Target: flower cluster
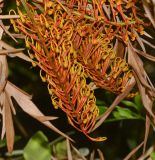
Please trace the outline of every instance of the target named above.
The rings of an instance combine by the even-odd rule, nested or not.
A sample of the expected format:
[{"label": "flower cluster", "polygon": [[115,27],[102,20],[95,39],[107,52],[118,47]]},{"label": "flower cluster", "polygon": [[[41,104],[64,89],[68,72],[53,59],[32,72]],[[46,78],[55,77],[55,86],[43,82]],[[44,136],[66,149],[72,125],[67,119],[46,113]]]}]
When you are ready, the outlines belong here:
[{"label": "flower cluster", "polygon": [[[133,75],[132,71],[126,61],[116,55],[113,45],[113,42],[117,37],[126,43],[130,40],[134,41],[139,34],[143,34],[144,25],[145,21],[139,12],[139,8],[136,7],[140,2],[136,0],[101,0],[66,0],[62,1],[56,0],[46,0],[40,1],[34,0],[31,2],[17,0],[17,11],[21,18],[15,21],[11,21],[15,30],[22,32],[25,36],[25,43],[28,49],[29,56],[33,59],[33,64],[40,66],[40,75],[43,81],[47,82],[49,91],[53,105],[56,109],[61,108],[67,115],[69,123],[77,129],[82,132],[92,140],[97,141],[101,141],[106,139],[105,137],[91,138],[88,134],[92,131],[100,111],[96,105],[96,99],[93,90],[87,81],[88,78],[92,80],[97,86],[117,94],[122,93],[128,84]],[[10,13],[16,14],[15,11],[10,11]],[[22,9],[24,5],[25,11]]]}]

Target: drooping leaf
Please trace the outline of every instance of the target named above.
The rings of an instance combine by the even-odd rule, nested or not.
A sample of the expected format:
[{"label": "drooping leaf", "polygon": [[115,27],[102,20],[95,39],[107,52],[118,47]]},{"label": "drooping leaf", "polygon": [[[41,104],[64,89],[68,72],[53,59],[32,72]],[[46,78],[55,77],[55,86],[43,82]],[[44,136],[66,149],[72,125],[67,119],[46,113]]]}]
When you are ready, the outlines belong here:
[{"label": "drooping leaf", "polygon": [[68,160],[73,160],[71,149],[70,143],[68,139],[66,139],[67,150],[67,154]]},{"label": "drooping leaf", "polygon": [[5,119],[6,135],[7,147],[9,152],[12,152],[13,151],[14,139],[15,138],[14,127],[13,123],[12,114],[9,102],[9,98],[7,94],[7,91],[5,94],[4,106],[2,107],[5,107]]},{"label": "drooping leaf", "polygon": [[[42,123],[46,126],[63,136],[70,139],[69,137],[59,130],[53,125],[48,121],[44,121],[50,118],[45,116],[44,115],[31,100],[31,96],[29,95],[25,92],[20,89],[11,83],[7,81],[6,90],[9,94],[10,100],[12,96],[15,99],[19,105],[23,110],[25,112]],[[51,119],[55,119],[56,118],[51,116],[50,120]]]}]

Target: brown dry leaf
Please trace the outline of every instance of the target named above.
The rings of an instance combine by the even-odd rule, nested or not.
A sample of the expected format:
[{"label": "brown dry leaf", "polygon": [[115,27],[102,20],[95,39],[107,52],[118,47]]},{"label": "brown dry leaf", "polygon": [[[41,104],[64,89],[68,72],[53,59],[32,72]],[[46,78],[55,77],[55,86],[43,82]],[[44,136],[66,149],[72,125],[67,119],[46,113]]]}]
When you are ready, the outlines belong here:
[{"label": "brown dry leaf", "polygon": [[143,153],[145,152],[148,138],[150,130],[151,120],[150,122],[150,118],[147,114],[146,116],[145,127],[145,133],[144,140]]},{"label": "brown dry leaf", "polygon": [[155,62],[155,57],[146,53],[135,48],[134,47],[134,51],[144,57],[147,58],[147,59]]},{"label": "brown dry leaf", "polygon": [[20,52],[24,50],[24,48],[19,48],[21,49],[10,49],[6,50],[2,49],[0,51],[0,55],[5,55],[14,54],[18,54],[16,53]]},{"label": "brown dry leaf", "polygon": [[150,121],[149,116],[150,116],[153,118],[154,125],[155,123],[155,116],[152,110],[153,101],[152,97],[154,96],[154,88],[151,83],[149,84],[150,81],[143,67],[143,64],[141,60],[135,52],[130,44],[129,43],[128,49],[129,63],[133,68],[135,72],[135,75],[137,83],[140,92],[141,98],[142,96],[142,101],[145,108],[149,115],[148,117],[147,115],[146,118],[145,129],[145,133],[144,144],[143,151],[145,151],[147,141],[150,127]]},{"label": "brown dry leaf", "polygon": [[136,36],[137,41],[142,49],[144,53],[145,51],[146,53],[146,51],[145,47],[141,38],[135,30],[133,28],[133,32]]},{"label": "brown dry leaf", "polygon": [[94,149],[90,156],[90,160],[94,160],[95,158],[95,152]]},{"label": "brown dry leaf", "polygon": [[38,116],[39,121],[43,122],[47,121],[54,120],[58,119],[58,117],[50,116]]},{"label": "brown dry leaf", "polygon": [[[154,39],[152,36],[145,31],[143,31],[144,35],[149,38]],[[142,39],[142,38],[141,37],[141,39]]]},{"label": "brown dry leaf", "polygon": [[[26,61],[31,62],[32,62],[32,60],[22,52],[18,52],[18,53],[9,54],[8,56],[13,57],[18,57]],[[16,49],[3,41],[1,39],[0,41],[0,46],[1,46],[5,49],[7,50],[11,50]]]},{"label": "brown dry leaf", "polygon": [[[0,95],[4,89],[4,88],[6,84],[6,80],[5,82],[3,78],[1,78],[0,81]],[[5,72],[2,72],[2,63],[0,61],[0,77],[5,77]],[[4,67],[3,66],[3,68],[4,68]]]},{"label": "brown dry leaf", "polygon": [[143,2],[143,7],[145,11],[146,15],[152,24],[155,29],[155,24],[154,17],[153,17],[151,12],[149,6],[148,2],[145,0],[141,1]]},{"label": "brown dry leaf", "polygon": [[150,86],[147,82],[146,75],[146,73],[143,67],[143,64],[141,60],[138,56],[134,50],[134,49],[131,44],[132,43],[129,43],[128,48],[128,62],[132,67],[138,78],[143,85],[147,88],[152,91],[152,89],[154,93],[155,91],[155,89]]},{"label": "brown dry leaf", "polygon": [[2,39],[3,33],[4,32],[2,28],[0,26],[0,39]]},{"label": "brown dry leaf", "polygon": [[124,159],[125,160],[129,160],[139,149],[143,146],[144,142],[141,143],[128,154]]},{"label": "brown dry leaf", "polygon": [[[4,89],[6,82],[7,74],[8,70],[6,60],[6,56],[0,56],[0,104],[1,110],[2,120],[2,124],[1,139],[5,138],[4,137],[6,132],[6,116],[5,118],[6,113],[6,109],[7,108],[3,107],[5,99],[5,95],[4,92],[2,92]],[[0,39],[2,38],[3,32],[3,30],[0,26]],[[9,150],[13,149],[12,148],[12,146],[8,146]],[[0,46],[0,50],[2,48],[1,44]],[[7,128],[8,130],[8,127]],[[9,135],[8,136],[9,138]]]},{"label": "brown dry leaf", "polygon": [[10,107],[12,111],[13,114],[16,115],[16,111],[13,103],[11,98],[7,99],[9,100]]},{"label": "brown dry leaf", "polygon": [[148,41],[142,38],[141,39],[142,41],[149,46],[154,49],[155,49],[155,45],[154,45]]},{"label": "brown dry leaf", "polygon": [[[68,136],[59,130],[48,121],[42,121],[43,117],[46,119],[46,117],[44,117],[44,115],[31,100],[31,96],[30,96],[26,93],[24,92],[20,89],[13,85],[12,83],[8,82],[7,82],[6,86],[6,90],[9,94],[9,98],[13,97],[19,105],[23,110],[25,112],[42,123],[46,126],[58,133],[64,137],[71,140]],[[55,117],[51,117],[53,116],[50,117],[55,119]],[[41,119],[39,118],[42,117]]]},{"label": "brown dry leaf", "polygon": [[82,155],[81,154],[79,151],[80,150],[77,150],[71,143],[71,146],[76,153],[82,160],[86,160],[86,158]]},{"label": "brown dry leaf", "polygon": [[97,151],[99,155],[100,160],[104,160],[105,159],[103,154],[100,149],[97,149]]},{"label": "brown dry leaf", "polygon": [[[6,56],[0,56],[0,95],[3,89],[4,91],[4,87],[5,87],[8,74],[8,68],[7,63]],[[0,47],[1,49],[1,44]]]},{"label": "brown dry leaf", "polygon": [[2,125],[1,138],[2,140],[4,138],[6,131],[5,118],[5,107],[3,107],[5,97],[4,99],[4,95],[5,96],[3,91],[0,95],[0,104],[2,108],[1,115],[2,113]]},{"label": "brown dry leaf", "polygon": [[10,108],[9,99],[7,93],[8,92],[5,92],[4,101],[3,107],[5,108],[5,123],[6,133],[6,137],[7,147],[9,152],[12,152],[14,143],[14,136],[15,136],[13,123],[11,110]]},{"label": "brown dry leaf", "polygon": [[152,110],[153,100],[151,96],[150,98],[151,93],[146,89],[146,87],[141,84],[137,76],[136,78],[137,84],[141,95],[143,104],[145,108],[151,117],[155,120],[155,116]]},{"label": "brown dry leaf", "polygon": [[1,20],[6,19],[17,19],[21,17],[18,15],[0,15],[0,18]]},{"label": "brown dry leaf", "polygon": [[0,25],[1,27],[8,36],[11,37],[17,44],[17,41],[6,28],[3,23],[1,19],[0,20]]},{"label": "brown dry leaf", "polygon": [[0,84],[1,85],[3,86],[4,82],[5,84],[8,76],[8,68],[7,63],[6,56],[0,56],[0,61],[2,69],[1,70]]},{"label": "brown dry leaf", "polygon": [[[12,108],[14,113],[14,107],[13,109],[12,103],[10,103],[7,92],[4,92],[5,85],[6,85],[8,73],[8,67],[7,63],[6,56],[2,55],[0,55],[0,72],[0,102],[2,109],[2,119],[3,119],[2,123],[2,127],[1,138],[3,139],[6,132],[7,145],[9,153],[10,152],[13,150],[14,136],[14,129],[13,127],[12,116],[11,110]],[[1,45],[0,47],[1,49]]]},{"label": "brown dry leaf", "polygon": [[[1,69],[0,78],[0,104],[2,112],[1,115],[2,113],[2,128],[1,135],[1,139],[3,139],[6,132],[6,116],[5,118],[7,111],[4,105],[5,97],[5,93],[3,91],[5,87],[6,83],[7,74],[8,70],[6,62],[6,56],[0,56],[0,65],[1,63],[0,68],[1,66],[0,71]],[[9,148],[11,148],[10,146]]]},{"label": "brown dry leaf", "polygon": [[67,145],[67,154],[68,160],[73,160],[71,150],[70,143],[68,139],[66,139]]},{"label": "brown dry leaf", "polygon": [[[152,107],[153,103],[152,99],[150,98],[146,92],[145,87],[144,88],[138,80],[137,78],[137,82],[139,89],[140,93],[142,97],[142,101],[145,108],[149,114],[149,115],[153,117],[153,118],[155,122],[155,117],[152,111]],[[145,129],[145,133],[144,142],[143,152],[145,151],[148,138],[150,127],[150,117],[146,115]]]},{"label": "brown dry leaf", "polygon": [[[145,159],[154,151],[155,147],[153,146],[151,146],[145,153],[140,156],[137,160],[144,160]],[[152,157],[151,160],[153,160]]]},{"label": "brown dry leaf", "polygon": [[103,9],[106,14],[109,20],[111,18],[110,15],[111,14],[109,9],[104,3],[103,5]]},{"label": "brown dry leaf", "polygon": [[115,45],[114,46],[114,50],[116,53],[117,57],[124,58],[125,48],[122,42],[117,39]]},{"label": "brown dry leaf", "polygon": [[123,93],[122,93],[116,97],[116,98],[111,105],[106,111],[103,115],[100,116],[98,121],[92,131],[93,131],[99,127],[106,119],[114,109],[116,105],[117,105],[127,96],[134,86],[135,85],[135,81],[134,77],[132,77],[129,84],[128,83],[128,87],[127,85],[126,88]]}]

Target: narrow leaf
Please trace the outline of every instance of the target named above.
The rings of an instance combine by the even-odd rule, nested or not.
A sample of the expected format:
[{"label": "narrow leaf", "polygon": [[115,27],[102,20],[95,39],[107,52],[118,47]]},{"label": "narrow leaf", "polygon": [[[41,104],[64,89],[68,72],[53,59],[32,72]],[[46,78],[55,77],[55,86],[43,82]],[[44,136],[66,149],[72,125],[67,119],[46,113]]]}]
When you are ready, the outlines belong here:
[{"label": "narrow leaf", "polygon": [[99,155],[100,160],[104,160],[104,156],[100,149],[97,149],[97,151]]},{"label": "narrow leaf", "polygon": [[6,84],[6,82],[8,74],[8,67],[7,63],[6,56],[0,56],[0,63],[1,67],[0,71],[1,69],[0,82],[0,93],[3,91]]},{"label": "narrow leaf", "polygon": [[[1,113],[2,111],[1,115],[2,113],[2,125],[1,138],[2,140],[4,138],[6,131],[5,118],[5,107],[1,107],[3,108],[2,109]],[[4,92],[0,94],[0,98],[1,104],[3,106],[4,104],[5,97],[4,98],[5,95]]]},{"label": "narrow leaf", "polygon": [[[147,151],[140,156],[137,160],[144,160],[153,152],[154,148],[154,146],[151,146]],[[152,160],[153,160],[153,159],[152,158]]]},{"label": "narrow leaf", "polygon": [[68,139],[66,139],[67,143],[67,154],[68,160],[73,160],[71,150],[70,144]]},{"label": "narrow leaf", "polygon": [[[26,61],[31,62],[32,60],[22,52],[18,52],[15,54],[16,53],[13,54],[9,54],[10,57],[16,57],[16,56]],[[1,40],[0,40],[0,45],[1,45],[6,49],[16,49],[3,41]]]},{"label": "narrow leaf", "polygon": [[131,107],[135,107],[133,108],[137,109],[137,107],[132,101],[124,100],[120,103],[122,103],[126,106]]},{"label": "narrow leaf", "polygon": [[136,117],[137,115],[133,113],[130,109],[126,108],[119,107],[117,106],[118,117],[116,118],[124,118],[131,119]]},{"label": "narrow leaf", "polygon": [[7,92],[5,92],[5,96],[4,105],[3,107],[5,107],[5,121],[6,133],[7,147],[9,152],[12,152],[14,143],[14,136],[15,136],[13,123],[12,116],[12,115],[9,102]]},{"label": "narrow leaf", "polygon": [[90,160],[94,160],[95,158],[95,152],[94,149],[90,156]]},{"label": "narrow leaf", "polygon": [[99,120],[96,124],[93,130],[95,130],[97,128],[103,123],[113,110],[117,104],[119,104],[129,93],[132,89],[135,84],[135,80],[133,76],[130,81],[130,85],[129,83],[127,87],[126,85],[126,88],[124,92],[117,96],[113,103],[111,105],[106,111],[104,114],[99,117]]},{"label": "narrow leaf", "polygon": [[151,12],[149,8],[148,2],[145,0],[141,1],[143,2],[143,6],[147,16],[151,22],[154,28],[155,28],[155,22]]},{"label": "narrow leaf", "polygon": [[124,160],[128,160],[141,148],[144,143],[143,141],[142,143],[141,143],[128,154],[124,159]]},{"label": "narrow leaf", "polygon": [[69,139],[71,140],[68,136],[59,130],[48,121],[44,121],[44,122],[39,118],[43,116],[44,116],[44,115],[31,100],[31,96],[30,96],[26,93],[22,91],[11,83],[9,82],[7,82],[6,89],[9,93],[9,96],[14,98],[17,102],[19,105],[23,110],[25,112],[42,123],[46,126],[58,133],[64,137]]}]

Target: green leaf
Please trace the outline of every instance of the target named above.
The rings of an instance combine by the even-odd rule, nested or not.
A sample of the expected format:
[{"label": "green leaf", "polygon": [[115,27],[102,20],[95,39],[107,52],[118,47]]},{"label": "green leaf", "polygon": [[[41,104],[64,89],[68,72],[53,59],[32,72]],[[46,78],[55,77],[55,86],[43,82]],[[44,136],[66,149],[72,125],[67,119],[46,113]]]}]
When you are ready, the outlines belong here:
[{"label": "green leaf", "polygon": [[124,100],[120,102],[122,103],[126,106],[128,107],[132,107],[136,109],[137,110],[139,110],[139,107],[135,104],[132,102],[127,100]]},{"label": "green leaf", "polygon": [[126,108],[117,107],[117,109],[121,117],[130,118],[134,118],[133,113],[130,109]]},{"label": "green leaf", "polygon": [[121,117],[119,113],[120,112],[114,111],[113,112],[114,119],[115,117],[117,121],[117,119],[121,119]]},{"label": "green leaf", "polygon": [[150,157],[153,159],[151,160],[155,160],[155,152],[152,152],[150,155]]},{"label": "green leaf", "polygon": [[6,139],[2,140],[0,140],[0,148],[2,148],[6,146]]},{"label": "green leaf", "polygon": [[107,107],[105,106],[98,106],[99,110],[99,115],[102,115],[107,109]]},{"label": "green leaf", "polygon": [[96,102],[97,107],[98,106],[99,111],[99,115],[101,115],[107,110],[106,103],[102,100],[97,99]]},{"label": "green leaf", "polygon": [[118,110],[113,112],[113,116],[117,119],[136,119],[134,118],[138,119],[137,118],[139,119],[141,117],[137,114],[136,114],[129,109],[127,108],[123,108],[118,106],[115,108]]},{"label": "green leaf", "polygon": [[47,137],[40,131],[38,131],[35,135],[31,137],[31,138],[24,149],[24,156],[25,160],[50,160],[51,158],[51,152],[50,145],[49,145]]},{"label": "green leaf", "polygon": [[142,110],[143,106],[142,102],[141,97],[142,96],[138,95],[134,97],[134,102],[138,108],[139,111]]},{"label": "green leaf", "polygon": [[61,142],[60,142],[56,144],[55,148],[57,157],[59,159],[66,159],[67,155],[67,149],[66,144],[66,140]]}]

